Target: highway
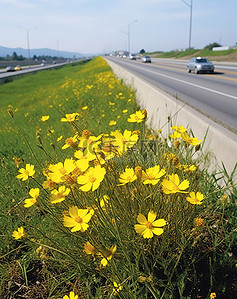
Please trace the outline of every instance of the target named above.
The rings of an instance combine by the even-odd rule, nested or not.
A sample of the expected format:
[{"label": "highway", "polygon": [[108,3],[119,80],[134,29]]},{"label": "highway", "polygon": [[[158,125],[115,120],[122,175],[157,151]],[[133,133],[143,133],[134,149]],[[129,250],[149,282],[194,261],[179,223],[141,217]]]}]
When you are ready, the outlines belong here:
[{"label": "highway", "polygon": [[3,81],[4,83],[4,80],[10,77],[21,75],[28,73],[36,72],[42,70],[58,67],[62,66],[63,65],[68,64],[68,62],[62,62],[64,63],[52,64],[41,66],[42,65],[27,66],[22,67],[22,69],[20,70],[15,71],[11,72],[6,72],[6,70],[4,69],[0,69],[0,82]]},{"label": "highway", "polygon": [[214,74],[200,74],[188,73],[187,70],[186,65],[188,61],[183,60],[165,59],[160,59],[156,58],[152,59],[152,63],[142,63],[140,59],[134,60],[124,59],[116,57],[105,57],[108,59],[118,64],[127,70],[158,88],[166,92],[175,97],[224,127],[237,135],[237,64],[233,63],[217,63],[213,62],[215,66],[215,70]]}]

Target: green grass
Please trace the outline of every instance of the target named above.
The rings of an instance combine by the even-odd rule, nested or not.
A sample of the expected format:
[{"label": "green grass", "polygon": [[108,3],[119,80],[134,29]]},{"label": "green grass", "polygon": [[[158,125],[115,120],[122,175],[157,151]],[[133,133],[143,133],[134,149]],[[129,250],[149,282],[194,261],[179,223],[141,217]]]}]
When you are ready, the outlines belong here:
[{"label": "green grass", "polygon": [[236,53],[237,51],[237,50],[233,49],[226,50],[222,51],[212,51],[204,49],[186,49],[188,50],[180,51],[176,51],[162,52],[158,52],[148,53],[154,57],[161,58],[181,58],[192,55],[193,56],[208,56],[206,57],[213,56],[217,56],[215,57],[222,56],[227,56],[233,53]]},{"label": "green grass", "polygon": [[[233,298],[237,288],[236,265],[236,205],[237,193],[232,181],[232,175],[217,171],[210,174],[199,166],[206,158],[202,152],[202,146],[196,147],[185,141],[181,134],[176,142],[169,136],[163,136],[162,132],[155,132],[145,126],[145,119],[139,123],[127,122],[128,117],[138,109],[134,91],[115,78],[105,61],[99,57],[88,62],[69,65],[57,70],[46,71],[0,86],[2,100],[0,109],[2,117],[0,121],[1,154],[0,201],[0,233],[1,237],[0,254],[0,298],[61,298],[72,290],[82,298],[139,298],[157,298],[161,299],[176,298],[209,298],[210,292],[215,292],[218,298]],[[77,180],[83,175],[83,171],[70,171],[68,175],[60,168],[59,174],[63,181],[54,184],[53,190],[65,185],[71,191],[61,203],[50,204],[51,189],[42,186],[50,172],[48,167],[69,159],[75,159],[74,152],[82,147],[85,154],[88,150],[87,142],[80,143],[79,139],[88,134],[87,129],[100,140],[92,151],[97,156],[90,163],[90,170],[100,163],[106,173],[95,190],[83,191]],[[157,215],[157,219],[163,219],[167,221],[161,234],[145,239],[133,229],[140,212],[146,217],[152,209]],[[70,228],[64,226],[64,218],[72,206],[93,211],[87,230],[72,232]],[[177,174],[186,187],[180,192],[168,194],[164,189],[164,181],[172,174]],[[163,170],[163,175],[153,184],[144,184],[145,171],[157,165]],[[33,164],[37,172],[25,181],[16,178],[19,168],[25,168],[28,163]],[[136,169],[135,181],[120,185],[119,177],[127,168]],[[30,197],[29,192],[33,188],[39,188],[40,194],[37,203],[28,208],[24,208],[24,200]],[[109,134],[117,129],[122,133],[126,130],[131,131],[135,145],[127,149],[122,142],[127,138],[116,133]],[[204,194],[203,204],[198,205],[190,204],[186,199],[191,191]],[[26,238],[15,240],[11,233],[20,226],[24,227]],[[67,139],[77,135],[75,148],[61,149]],[[78,113],[78,119],[71,123],[59,121],[67,114]],[[86,254],[84,245],[88,242],[94,246],[94,255]],[[226,182],[226,186],[220,188],[217,177],[222,177]],[[102,266],[101,259],[108,257],[108,266]],[[123,287],[115,293],[114,282]],[[199,226],[194,223],[198,217],[204,222]],[[110,260],[110,250],[114,245],[116,249]],[[49,115],[49,120],[43,122],[40,117]],[[89,182],[94,182],[95,178],[90,176]],[[114,125],[109,125],[111,120],[116,121]],[[82,218],[75,218],[78,224]]]},{"label": "green grass", "polygon": [[[26,158],[23,153],[28,151],[27,139],[19,145],[19,140],[14,137],[19,134],[23,140],[25,135],[36,153],[40,153],[40,149],[37,148],[36,131],[41,130],[43,136],[43,141],[47,147],[52,143],[56,146],[56,141],[59,136],[63,135],[65,141],[67,137],[67,128],[61,128],[60,118],[66,116],[64,114],[81,111],[85,114],[82,125],[93,131],[95,127],[98,127],[98,122],[96,118],[92,116],[88,122],[87,117],[89,114],[106,115],[100,119],[101,126],[108,131],[112,127],[108,126],[111,119],[117,120],[117,125],[113,127],[124,129],[124,115],[122,111],[126,106],[130,107],[129,103],[122,101],[117,101],[116,106],[107,106],[108,101],[115,102],[119,98],[131,99],[131,107],[135,106],[135,94],[130,90],[126,89],[117,81],[109,89],[107,81],[110,77],[110,71],[108,66],[101,64],[96,68],[92,61],[88,63],[82,62],[75,65],[69,65],[57,70],[43,71],[9,83],[0,86],[0,92],[1,102],[0,111],[1,115],[0,124],[0,136],[1,140],[0,151],[2,155],[6,157],[19,156]],[[40,120],[43,115],[49,115],[51,119],[45,124]],[[14,114],[14,120],[8,115],[8,109],[12,110]],[[86,105],[90,108],[86,112],[80,109]],[[94,85],[91,89],[86,88],[87,84],[89,86]],[[116,119],[119,114],[122,119]],[[119,93],[124,93],[126,90],[126,93],[119,96]],[[103,90],[106,85],[107,90]],[[54,130],[53,134],[49,133]],[[130,112],[133,110],[128,108]]]}]

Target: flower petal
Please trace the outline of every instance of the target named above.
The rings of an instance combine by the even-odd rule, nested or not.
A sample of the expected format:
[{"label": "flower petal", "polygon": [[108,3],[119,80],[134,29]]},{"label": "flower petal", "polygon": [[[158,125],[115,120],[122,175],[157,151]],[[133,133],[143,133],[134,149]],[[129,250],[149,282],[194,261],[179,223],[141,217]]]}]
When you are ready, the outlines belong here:
[{"label": "flower petal", "polygon": [[72,227],[76,225],[77,223],[74,219],[68,216],[64,216],[63,223],[65,227]]},{"label": "flower petal", "polygon": [[164,231],[162,228],[153,228],[152,232],[157,235],[161,235]]},{"label": "flower petal", "polygon": [[152,212],[154,211],[149,211],[148,216],[148,220],[150,223],[154,223],[152,222],[154,221],[156,217],[156,213]]},{"label": "flower petal", "polygon": [[153,237],[153,233],[152,230],[146,228],[142,235],[144,238],[152,238]]},{"label": "flower petal", "polygon": [[74,226],[71,230],[71,232],[74,232],[79,231],[83,228],[82,227],[81,223],[77,223],[76,226]]},{"label": "flower petal", "polygon": [[138,224],[134,225],[134,227],[137,233],[142,234],[144,234],[142,233],[146,230],[146,226],[144,225],[143,225]]},{"label": "flower petal", "polygon": [[188,188],[189,186],[189,181],[187,180],[183,180],[185,181],[181,182],[179,186],[178,186],[180,190],[184,190]]},{"label": "flower petal", "polygon": [[147,221],[146,217],[142,214],[140,213],[137,218],[137,221],[141,224],[146,224],[147,222]]},{"label": "flower petal", "polygon": [[152,223],[153,226],[156,227],[162,227],[168,223],[163,219],[159,219],[153,222]]},{"label": "flower petal", "polygon": [[76,206],[73,206],[69,207],[69,213],[72,218],[76,218],[78,215],[78,208]]}]

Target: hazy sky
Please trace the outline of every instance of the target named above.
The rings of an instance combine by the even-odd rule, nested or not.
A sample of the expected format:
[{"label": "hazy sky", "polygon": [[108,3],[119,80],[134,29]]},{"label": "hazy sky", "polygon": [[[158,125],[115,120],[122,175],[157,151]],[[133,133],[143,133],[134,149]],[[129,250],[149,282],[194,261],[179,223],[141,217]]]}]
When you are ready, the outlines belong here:
[{"label": "hazy sky", "polygon": [[[149,51],[161,50],[166,51],[181,48],[187,48],[189,44],[190,6],[192,0],[61,0],[0,0],[0,46],[27,48],[27,31],[28,29],[30,48],[47,48],[84,53],[101,53],[124,49],[128,50],[128,28],[130,28],[130,44],[131,52],[138,52],[142,49]],[[237,0],[193,0],[193,8],[191,46],[197,48],[202,48],[213,41],[229,46],[235,45],[237,41]]]}]

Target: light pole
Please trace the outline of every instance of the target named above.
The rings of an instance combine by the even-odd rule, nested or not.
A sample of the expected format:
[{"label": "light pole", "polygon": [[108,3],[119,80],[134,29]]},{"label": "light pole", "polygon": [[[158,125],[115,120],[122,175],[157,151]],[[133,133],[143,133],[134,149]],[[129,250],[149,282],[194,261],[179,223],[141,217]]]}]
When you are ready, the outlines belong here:
[{"label": "light pole", "polygon": [[130,55],[130,26],[136,22],[138,21],[136,20],[135,20],[129,24],[128,25],[128,52]]},{"label": "light pole", "polygon": [[30,68],[30,51],[29,36],[29,31],[33,29],[35,29],[35,27],[30,29],[25,28],[18,26],[18,28],[26,31],[27,35],[27,42],[28,56],[28,64]]},{"label": "light pole", "polygon": [[59,41],[57,39],[57,53],[59,59]]},{"label": "light pole", "polygon": [[193,0],[191,0],[190,4],[183,0],[182,0],[189,8],[190,6],[190,19],[189,34],[189,50],[191,47],[191,38],[192,24],[192,12]]}]

